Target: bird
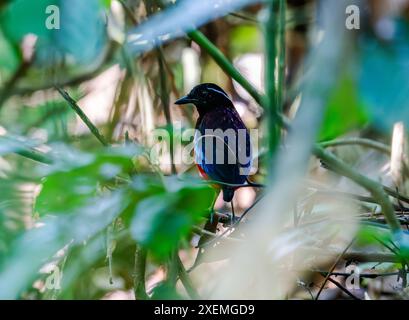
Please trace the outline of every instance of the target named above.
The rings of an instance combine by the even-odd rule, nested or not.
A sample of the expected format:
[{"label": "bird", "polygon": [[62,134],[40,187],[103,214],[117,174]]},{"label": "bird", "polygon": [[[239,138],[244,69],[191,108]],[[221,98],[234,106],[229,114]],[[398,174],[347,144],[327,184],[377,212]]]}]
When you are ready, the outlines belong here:
[{"label": "bird", "polygon": [[201,176],[206,179],[213,181],[221,188],[223,195],[223,200],[228,203],[230,202],[232,207],[232,214],[234,219],[234,209],[232,201],[235,191],[249,181],[248,177],[252,164],[252,146],[248,130],[234,106],[232,101],[226,92],[220,87],[213,83],[203,83],[196,86],[185,96],[175,101],[176,105],[194,104],[199,114],[195,127],[196,131],[194,139],[194,145],[195,161]]}]

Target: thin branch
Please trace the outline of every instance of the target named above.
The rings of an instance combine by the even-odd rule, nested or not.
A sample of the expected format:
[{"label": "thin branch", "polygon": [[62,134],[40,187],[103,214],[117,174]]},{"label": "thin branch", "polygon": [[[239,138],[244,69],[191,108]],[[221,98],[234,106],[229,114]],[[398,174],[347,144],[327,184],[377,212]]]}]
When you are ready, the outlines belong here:
[{"label": "thin branch", "polygon": [[[343,286],[337,281],[329,277],[328,280],[329,281],[333,283],[335,285],[345,293],[349,296],[355,300],[361,300],[361,299],[357,297],[353,294],[347,289]],[[324,276],[323,274],[320,275]],[[327,278],[327,276],[324,277]]]},{"label": "thin branch", "polygon": [[15,153],[21,156],[31,160],[45,164],[52,164],[53,162],[53,160],[47,156],[48,155],[44,153],[34,149],[28,148],[22,148],[19,150],[15,151]]},{"label": "thin branch", "polygon": [[[396,276],[399,275],[399,272],[389,272],[385,273],[359,273],[359,277],[362,278],[367,278],[372,279],[380,277]],[[330,276],[337,276],[348,277],[354,274],[355,273],[339,272],[331,272],[319,270],[311,270],[312,272],[316,272],[321,274],[324,275],[330,274]]]},{"label": "thin branch", "polygon": [[256,19],[258,18],[251,17],[253,16],[245,15],[240,13],[236,13],[232,12],[234,13],[229,13],[229,15],[246,21],[258,24],[259,22],[260,21]]},{"label": "thin branch", "polygon": [[223,238],[224,239],[229,239],[231,240],[236,238],[226,237],[226,235],[227,233],[231,231],[232,231],[232,229],[238,226],[238,225],[242,220],[255,206],[262,198],[263,197],[259,197],[249,208],[246,209],[237,221],[222,233],[219,235],[217,235],[208,241],[204,243],[199,247],[201,248],[206,247],[215,242]]},{"label": "thin branch", "polygon": [[344,250],[337,258],[329,270],[330,270],[328,274],[326,275],[324,280],[315,298],[315,300],[318,300],[321,293],[326,283],[329,279],[331,274],[337,265],[344,255],[352,245],[354,241],[353,239]]},{"label": "thin branch", "polygon": [[70,106],[77,114],[82,120],[96,138],[100,141],[102,145],[106,146],[110,145],[109,144],[104,137],[99,131],[97,128],[91,121],[78,105],[75,100],[72,99],[66,91],[59,87],[55,87],[64,99],[68,102]]},{"label": "thin branch", "polygon": [[32,146],[24,145],[24,143],[6,135],[7,136],[4,136],[0,137],[0,142],[4,140],[6,144],[11,142],[13,145],[12,151],[11,152],[19,155],[28,159],[29,159],[45,164],[51,164],[53,161],[46,153],[39,151],[35,149],[35,146]]},{"label": "thin branch", "polygon": [[284,101],[285,103],[286,81],[286,21],[286,17],[287,5],[286,0],[280,0],[279,13],[278,17],[279,21],[278,26],[279,30],[278,47],[279,51],[278,58],[278,90],[277,94],[278,94],[277,98],[278,102],[279,113],[283,113]]}]

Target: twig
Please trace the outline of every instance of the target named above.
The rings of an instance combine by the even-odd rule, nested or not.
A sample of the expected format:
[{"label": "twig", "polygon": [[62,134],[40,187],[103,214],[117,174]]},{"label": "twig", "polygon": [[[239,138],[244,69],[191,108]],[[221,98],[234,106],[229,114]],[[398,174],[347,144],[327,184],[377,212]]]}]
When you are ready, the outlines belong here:
[{"label": "twig", "polygon": [[15,153],[26,158],[45,164],[52,164],[53,162],[54,161],[50,158],[44,153],[37,150],[26,148],[22,149],[15,151]]},{"label": "twig", "polygon": [[328,280],[329,280],[331,274],[337,265],[344,255],[352,245],[354,241],[353,239],[349,244],[344,250],[337,258],[329,270],[330,270],[328,274],[326,275],[324,280],[315,298],[317,301],[327,281]]},{"label": "twig", "polygon": [[243,20],[258,24],[259,22],[256,18],[246,15],[240,13],[236,13],[232,12],[234,13],[229,13],[229,15],[240,19],[244,19]]},{"label": "twig", "polygon": [[249,208],[246,209],[237,221],[222,233],[219,235],[217,235],[208,241],[204,243],[199,247],[201,248],[206,247],[218,240],[223,239],[221,238],[228,239],[234,239],[236,238],[226,237],[224,236],[240,223],[245,216],[250,212],[261,199],[263,197],[259,197]]},{"label": "twig", "polygon": [[96,138],[100,141],[102,145],[107,146],[109,145],[105,138],[104,137],[99,131],[97,128],[86,115],[78,105],[75,100],[72,99],[66,91],[59,87],[55,87],[56,89],[61,95],[69,104],[70,106],[77,114],[82,120]]},{"label": "twig", "polygon": [[[384,277],[393,276],[399,275],[399,272],[388,272],[386,273],[360,273],[359,276],[361,278],[367,278],[372,279],[380,277]],[[354,273],[340,272],[331,272],[319,270],[311,270],[312,272],[316,272],[325,275],[330,274],[330,276],[337,276],[348,277],[352,275]]]},{"label": "twig", "polygon": [[42,152],[35,149],[34,150],[35,145],[24,145],[24,143],[15,138],[7,136],[1,136],[0,138],[0,142],[5,141],[6,144],[11,142],[13,145],[11,152],[32,160],[45,164],[51,164],[53,161],[47,154]]},{"label": "twig", "polygon": [[[361,299],[357,297],[353,294],[347,289],[338,282],[335,280],[329,277],[325,276],[326,279],[331,282],[335,285],[345,293],[349,296],[355,300],[361,300]],[[323,274],[320,275],[324,276]]]},{"label": "twig", "polygon": [[283,112],[284,102],[285,102],[286,82],[286,21],[286,17],[287,5],[286,0],[280,0],[279,11],[278,20],[279,18],[278,29],[279,27],[278,48],[279,52],[278,57],[278,90],[277,94],[278,108],[278,112],[281,113]]}]

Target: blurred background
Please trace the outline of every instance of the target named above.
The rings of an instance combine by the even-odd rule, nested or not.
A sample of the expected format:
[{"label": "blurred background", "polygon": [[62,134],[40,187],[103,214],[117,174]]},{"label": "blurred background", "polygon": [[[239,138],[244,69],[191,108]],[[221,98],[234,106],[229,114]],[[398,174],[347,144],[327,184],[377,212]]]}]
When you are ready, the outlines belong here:
[{"label": "blurred background", "polygon": [[[406,143],[409,114],[409,0],[264,0],[0,0],[0,299],[195,299],[199,298],[324,299],[404,299],[408,298],[409,237],[407,230],[409,209],[407,151]],[[232,226],[228,222],[230,208],[210,185],[201,181],[194,165],[178,161],[177,155],[189,141],[178,144],[184,132],[194,126],[198,115],[195,108],[174,106],[174,101],[202,82],[216,83],[228,93],[248,129],[257,129],[255,158],[258,164],[250,180],[264,186],[238,189],[233,202],[240,220]],[[210,231],[204,227],[215,198],[216,225]],[[156,133],[167,132],[169,139],[164,141]]]}]

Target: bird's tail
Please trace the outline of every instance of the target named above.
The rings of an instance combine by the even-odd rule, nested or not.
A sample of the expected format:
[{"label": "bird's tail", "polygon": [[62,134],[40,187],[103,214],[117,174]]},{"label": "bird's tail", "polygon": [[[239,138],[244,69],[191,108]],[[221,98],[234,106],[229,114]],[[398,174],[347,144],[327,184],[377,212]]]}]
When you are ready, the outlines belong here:
[{"label": "bird's tail", "polygon": [[223,200],[226,202],[231,202],[233,198],[235,190],[232,188],[227,187],[223,189]]}]

